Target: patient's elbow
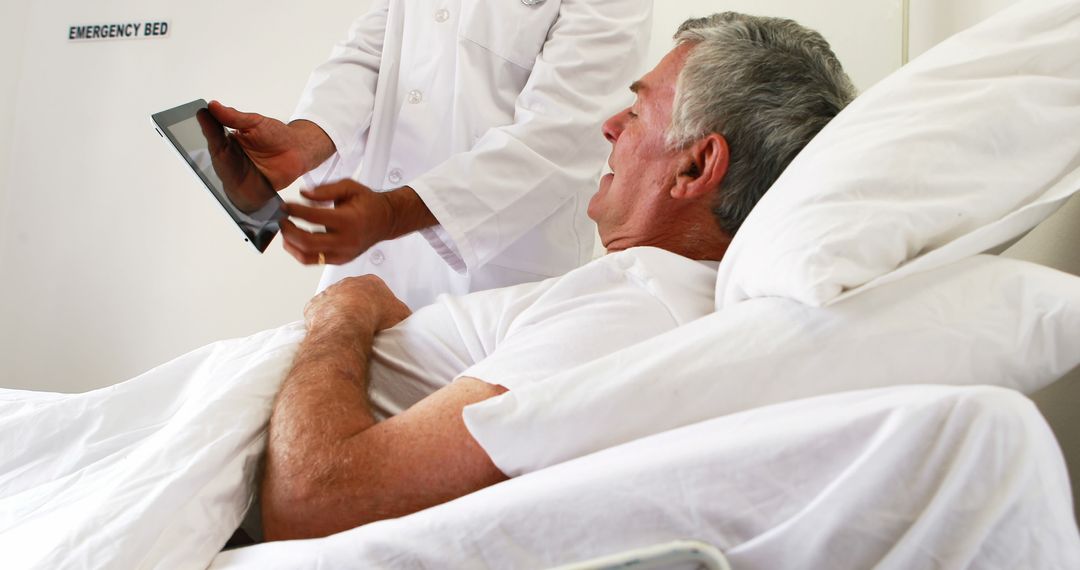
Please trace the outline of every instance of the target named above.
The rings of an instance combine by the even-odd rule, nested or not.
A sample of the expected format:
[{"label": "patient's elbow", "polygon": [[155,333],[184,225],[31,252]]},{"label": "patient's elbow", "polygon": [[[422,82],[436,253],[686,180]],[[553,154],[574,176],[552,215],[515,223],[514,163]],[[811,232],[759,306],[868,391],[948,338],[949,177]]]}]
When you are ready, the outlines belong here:
[{"label": "patient's elbow", "polygon": [[322,520],[330,509],[326,503],[328,498],[328,480],[332,475],[334,464],[310,453],[311,446],[296,440],[288,430],[271,426],[271,430],[260,488],[260,496],[263,532],[266,540],[286,540],[326,536],[333,532],[322,528]]},{"label": "patient's elbow", "polygon": [[380,496],[378,491],[354,480],[346,484],[332,469],[321,473],[308,469],[276,470],[267,468],[263,479],[260,499],[261,503],[263,533],[266,541],[320,538],[378,520],[401,514],[382,512],[371,498]]},{"label": "patient's elbow", "polygon": [[323,537],[389,516],[375,516],[378,490],[360,480],[347,476],[357,470],[351,464],[342,461],[343,452],[335,446],[323,445],[316,454],[307,449],[296,453],[297,446],[285,445],[272,437],[268,446],[260,493],[264,538],[269,541]]},{"label": "patient's elbow", "polygon": [[284,477],[278,476],[268,471],[262,482],[261,499],[262,524],[265,540],[272,541],[322,537],[331,534],[334,530],[325,528],[325,523],[319,514],[327,511],[320,505],[326,498],[325,490],[320,491],[319,483],[308,477],[292,475]]}]

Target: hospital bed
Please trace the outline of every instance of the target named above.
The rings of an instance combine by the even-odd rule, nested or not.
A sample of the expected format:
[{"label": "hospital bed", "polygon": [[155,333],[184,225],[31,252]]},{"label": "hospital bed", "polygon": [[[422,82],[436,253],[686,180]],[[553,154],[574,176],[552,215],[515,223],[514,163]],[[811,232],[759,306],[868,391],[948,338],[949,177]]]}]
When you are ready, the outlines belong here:
[{"label": "hospital bed", "polygon": [[[1074,197],[1058,212],[1034,229],[1029,235],[1007,250],[1001,255],[1034,262],[1080,276],[1080,198]],[[1060,379],[1030,396],[1048,422],[1062,450],[1070,473],[1074,511],[1080,514],[1080,412],[1080,366]]]},{"label": "hospital bed", "polygon": [[[841,393],[759,408],[690,425],[542,469],[444,505],[394,521],[385,521],[317,540],[267,544],[225,552],[215,559],[214,569],[342,567],[356,560],[363,566],[394,568],[439,568],[445,560],[464,568],[555,568],[561,570],[633,568],[910,568],[914,567],[1071,568],[1080,562],[1080,545],[1061,450],[1069,463],[1073,489],[1077,489],[1076,446],[1080,368],[1033,394],[1039,408],[1015,391],[983,387],[903,386]],[[1080,198],[1076,198],[1005,255],[1023,256],[1028,247],[1045,239],[1076,239],[1080,226]],[[947,446],[930,455],[909,454],[911,441]],[[989,411],[964,410],[968,398],[996,400]],[[1079,272],[1067,256],[1038,260]],[[904,532],[881,530],[881,518],[904,522]],[[779,466],[802,472],[798,477],[776,476]],[[779,497],[789,506],[777,513],[770,504]],[[900,504],[881,499],[892,493],[903,498]],[[1080,336],[1068,345],[1080,354]],[[985,463],[971,459],[970,453],[985,454]],[[992,417],[993,430],[986,427],[984,413]],[[1069,325],[1080,332],[1080,320]]]},{"label": "hospital bed", "polygon": [[[299,324],[209,345],[117,386],[73,396],[0,391],[0,551],[14,567],[231,568],[313,567],[470,568],[623,567],[648,555],[655,567],[809,568],[874,567],[1080,567],[1080,546],[1065,462],[1078,466],[1075,407],[1080,356],[1080,279],[1048,267],[1079,273],[1076,248],[1046,247],[1054,242],[1077,243],[1080,202],[1073,196],[1080,185],[1080,68],[1070,55],[1080,52],[1080,5],[1058,0],[1020,5],[939,47],[859,98],[800,155],[743,226],[717,274],[717,313],[549,380],[471,407],[466,416],[497,415],[517,442],[491,457],[512,480],[406,517],[378,522],[322,539],[263,544],[217,553],[249,506],[271,400],[303,333]],[[646,395],[654,408],[627,413],[629,391]],[[1028,232],[1057,208],[1057,212],[1002,255],[983,254]],[[654,546],[673,543],[689,555],[678,560]],[[483,445],[500,434],[473,432]]]}]

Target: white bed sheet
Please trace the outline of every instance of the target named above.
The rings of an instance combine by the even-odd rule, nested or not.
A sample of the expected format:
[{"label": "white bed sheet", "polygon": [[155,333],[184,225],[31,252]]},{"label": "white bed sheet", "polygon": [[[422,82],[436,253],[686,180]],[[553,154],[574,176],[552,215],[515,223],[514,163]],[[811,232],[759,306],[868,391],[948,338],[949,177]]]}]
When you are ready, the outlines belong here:
[{"label": "white bed sheet", "polygon": [[[302,566],[380,567],[538,567],[677,538],[698,538],[718,545],[745,567],[861,566],[864,559],[898,567],[925,566],[940,557],[994,567],[1022,560],[1024,567],[1080,567],[1068,482],[1054,439],[1028,402],[1013,392],[990,390],[990,412],[960,405],[985,392],[925,387],[836,395],[753,410],[701,423],[545,469],[430,511],[369,526],[321,541],[262,546],[222,556],[217,563],[259,566],[278,560]],[[304,333],[297,323],[246,338],[211,344],[125,383],[82,395],[0,391],[0,565],[13,568],[206,568],[238,524],[248,504],[272,400]],[[1074,284],[1055,277],[1045,282],[1005,281],[1007,295],[979,279],[980,290],[1005,295],[995,302],[1030,308],[1023,328],[997,311],[978,313],[991,321],[1008,324],[1041,376],[1060,364],[1059,330],[1075,330]],[[713,399],[712,415],[722,414],[727,400],[761,387],[739,374],[743,382]],[[767,316],[791,303],[780,298],[753,301]],[[686,398],[660,406],[670,412],[693,407]],[[583,433],[550,431],[551,437],[582,439]],[[788,385],[785,400],[809,396]],[[734,371],[714,366],[711,378]],[[707,380],[704,367],[689,379]],[[694,344],[683,339],[683,359]],[[543,439],[531,451],[542,456]],[[681,329],[699,335],[693,323]],[[893,380],[912,381],[911,373]]]},{"label": "white bed sheet", "polygon": [[239,524],[250,500],[252,476],[265,443],[264,434],[272,400],[302,337],[303,327],[294,324],[241,339],[218,342],[192,352],[124,383],[78,395],[0,390],[0,567],[7,569],[116,568],[205,568]]},{"label": "white bed sheet", "polygon": [[701,540],[721,548],[734,568],[1010,568],[1070,569],[1080,567],[1080,540],[1072,514],[1068,479],[1056,442],[1032,403],[1015,391],[985,387],[910,386],[838,394],[757,409],[663,433],[542,470],[404,518],[379,522],[322,539],[264,544],[222,553],[213,564],[215,570],[299,568],[544,568],[680,538]]}]

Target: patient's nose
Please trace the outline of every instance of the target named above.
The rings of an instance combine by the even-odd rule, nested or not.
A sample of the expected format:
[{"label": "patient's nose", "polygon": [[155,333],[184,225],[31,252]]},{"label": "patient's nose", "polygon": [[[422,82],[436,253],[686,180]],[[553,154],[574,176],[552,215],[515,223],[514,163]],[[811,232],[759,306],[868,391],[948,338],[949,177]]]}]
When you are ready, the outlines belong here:
[{"label": "patient's nose", "polygon": [[624,110],[607,119],[602,126],[602,131],[605,137],[610,143],[614,144],[623,130],[623,120],[629,110],[630,109],[624,109]]}]

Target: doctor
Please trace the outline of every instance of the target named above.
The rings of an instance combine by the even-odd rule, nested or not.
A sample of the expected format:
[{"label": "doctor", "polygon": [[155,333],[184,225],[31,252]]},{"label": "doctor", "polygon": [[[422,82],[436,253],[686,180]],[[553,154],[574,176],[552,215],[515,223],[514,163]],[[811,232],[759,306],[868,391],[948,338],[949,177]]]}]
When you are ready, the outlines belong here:
[{"label": "doctor", "polygon": [[586,216],[587,201],[597,182],[606,152],[598,125],[622,103],[610,96],[639,72],[650,31],[651,2],[644,0],[376,0],[373,10],[354,23],[348,37],[312,75],[291,123],[211,103],[210,111],[234,133],[277,190],[306,174],[303,196],[331,208],[288,203],[287,214],[325,228],[324,232],[310,232],[286,220],[282,225],[285,249],[303,264],[329,263],[320,283],[320,290],[347,276],[376,273],[411,309],[427,305],[440,293],[460,294],[557,276],[591,259],[595,229]]}]

